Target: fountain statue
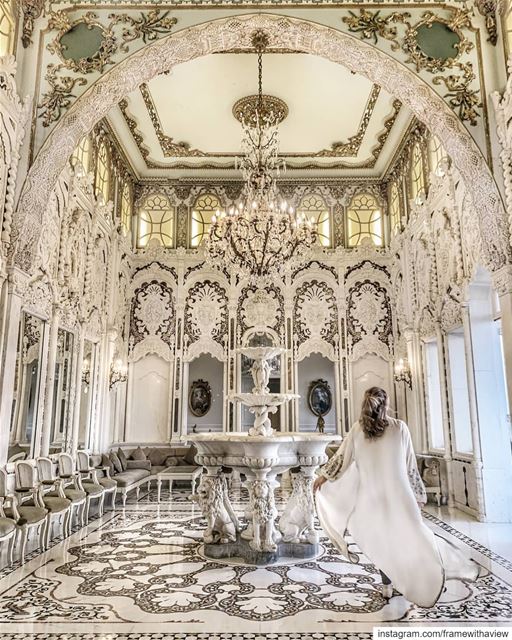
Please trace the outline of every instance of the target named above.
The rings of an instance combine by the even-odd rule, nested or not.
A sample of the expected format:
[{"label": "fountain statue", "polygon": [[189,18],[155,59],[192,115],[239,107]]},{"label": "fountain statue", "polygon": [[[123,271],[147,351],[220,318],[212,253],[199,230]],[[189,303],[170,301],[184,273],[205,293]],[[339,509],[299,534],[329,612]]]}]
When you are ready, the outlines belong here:
[{"label": "fountain statue", "polygon": [[[208,524],[203,536],[205,556],[216,558],[240,557],[252,564],[271,564],[283,557],[301,559],[315,557],[319,552],[318,536],[314,527],[314,501],[312,491],[315,470],[328,459],[324,450],[329,442],[340,440],[340,436],[323,434],[275,433],[271,426],[269,414],[276,412],[279,406],[301,396],[289,393],[271,393],[268,385],[272,367],[271,361],[287,351],[283,348],[270,346],[242,347],[238,352],[254,361],[251,368],[254,385],[251,393],[231,393],[228,398],[246,405],[254,416],[254,423],[247,433],[224,433],[190,434],[186,439],[196,444],[197,450],[196,461],[207,469],[202,476],[197,498]],[[243,531],[229,501],[228,488],[223,470],[227,466],[245,476],[250,500],[245,516],[249,525]],[[297,472],[292,474],[293,482],[292,493],[276,526],[278,513],[275,505],[274,490],[278,485],[277,476],[292,468],[297,468]]]}]

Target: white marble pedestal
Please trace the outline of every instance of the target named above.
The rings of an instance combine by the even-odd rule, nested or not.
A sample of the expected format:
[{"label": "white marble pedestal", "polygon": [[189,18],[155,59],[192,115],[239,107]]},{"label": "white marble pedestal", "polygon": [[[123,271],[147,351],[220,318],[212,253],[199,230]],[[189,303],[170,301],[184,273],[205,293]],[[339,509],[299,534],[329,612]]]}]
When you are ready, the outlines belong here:
[{"label": "white marble pedestal", "polygon": [[[316,468],[327,461],[325,450],[328,443],[341,440],[340,436],[324,434],[304,434],[286,433],[269,436],[250,436],[246,434],[208,434],[188,435],[187,440],[193,442],[197,448],[196,462],[206,468],[207,473],[202,475],[196,498],[207,520],[207,526],[204,534],[205,554],[217,558],[240,554],[248,562],[255,564],[269,564],[278,560],[279,556],[290,553],[300,558],[313,557],[318,543],[318,536],[314,529],[314,503],[312,488]],[[222,467],[230,467],[245,476],[250,498],[249,506],[246,514],[249,524],[243,532],[229,500],[226,480],[222,473]],[[277,485],[276,476],[293,467],[299,467],[299,472],[294,475],[292,494],[276,527],[277,512],[274,500],[274,490]]]}]

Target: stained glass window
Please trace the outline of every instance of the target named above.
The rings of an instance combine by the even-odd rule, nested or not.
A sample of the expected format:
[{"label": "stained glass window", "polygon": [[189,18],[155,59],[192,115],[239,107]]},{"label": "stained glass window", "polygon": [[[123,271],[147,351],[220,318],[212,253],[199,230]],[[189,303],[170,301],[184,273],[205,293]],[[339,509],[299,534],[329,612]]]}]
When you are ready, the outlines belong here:
[{"label": "stained glass window", "polygon": [[296,213],[303,214],[317,226],[318,235],[320,244],[325,247],[329,247],[332,245],[331,234],[331,214],[323,198],[315,194],[303,196]]},{"label": "stained glass window", "polygon": [[161,246],[168,247],[173,247],[174,221],[174,210],[169,201],[164,195],[155,194],[147,198],[140,210],[139,215],[137,242],[137,246],[141,248],[145,247],[150,241],[156,239]]},{"label": "stained glass window", "polygon": [[0,0],[0,56],[11,55],[14,51],[14,46],[15,24],[13,6],[12,0]]},{"label": "stained glass window", "polygon": [[79,142],[75,148],[71,157],[71,163],[74,167],[79,163],[86,173],[89,169],[91,143],[89,135],[85,135]]},{"label": "stained glass window", "polygon": [[447,159],[447,155],[441,142],[435,135],[430,135],[428,142],[429,167],[431,172],[439,176],[444,174],[443,165]]},{"label": "stained glass window", "polygon": [[396,181],[392,181],[390,185],[388,195],[388,206],[390,221],[390,227],[393,235],[401,230],[401,203],[399,187]]},{"label": "stained glass window", "polygon": [[95,192],[97,196],[101,193],[106,204],[109,201],[110,197],[110,181],[111,179],[109,154],[106,146],[103,141],[99,146],[96,166],[95,183]]},{"label": "stained glass window", "polygon": [[126,181],[123,182],[120,199],[120,206],[121,226],[124,232],[127,233],[131,230],[132,204],[132,198],[131,191],[129,183]]},{"label": "stained glass window", "polygon": [[354,247],[360,244],[364,238],[370,238],[376,246],[383,246],[383,235],[382,212],[375,197],[370,194],[363,193],[353,196],[347,211],[348,247]]},{"label": "stained glass window", "polygon": [[192,247],[198,247],[203,241],[208,234],[212,221],[212,216],[221,209],[221,204],[217,196],[210,194],[203,194],[197,198],[191,214],[190,235],[190,243]]},{"label": "stained glass window", "polygon": [[425,184],[425,180],[423,156],[419,143],[416,142],[413,146],[411,154],[410,171],[410,181],[411,197],[415,202],[420,203],[422,198],[426,195]]}]

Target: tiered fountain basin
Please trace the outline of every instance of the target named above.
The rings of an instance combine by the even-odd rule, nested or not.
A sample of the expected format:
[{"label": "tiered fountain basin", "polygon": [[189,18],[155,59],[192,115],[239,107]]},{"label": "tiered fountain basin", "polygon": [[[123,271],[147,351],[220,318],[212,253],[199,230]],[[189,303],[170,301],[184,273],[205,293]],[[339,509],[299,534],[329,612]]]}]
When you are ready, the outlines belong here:
[{"label": "tiered fountain basin", "polygon": [[[204,536],[204,555],[215,559],[240,558],[249,564],[268,565],[284,560],[315,558],[321,550],[314,526],[314,503],[312,488],[316,469],[327,461],[326,448],[329,443],[340,440],[340,436],[323,434],[278,433],[271,436],[251,436],[246,433],[230,434],[192,434],[186,438],[197,446],[196,461],[206,468],[198,492],[198,499],[208,523]],[[228,484],[223,473],[226,467],[233,469],[243,476],[251,498],[245,515],[249,525],[243,530],[229,503]],[[297,473],[293,473],[293,487],[291,495],[279,520],[276,525],[277,512],[274,502],[274,490],[279,484],[275,477],[292,468],[297,468]]]}]

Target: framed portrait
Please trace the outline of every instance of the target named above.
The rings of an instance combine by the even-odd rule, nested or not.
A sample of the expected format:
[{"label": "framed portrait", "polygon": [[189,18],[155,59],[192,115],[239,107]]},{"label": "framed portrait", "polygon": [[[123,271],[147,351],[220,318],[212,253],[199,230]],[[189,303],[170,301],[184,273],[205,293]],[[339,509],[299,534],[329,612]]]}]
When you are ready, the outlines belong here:
[{"label": "framed portrait", "polygon": [[192,414],[197,417],[202,417],[206,415],[211,408],[212,398],[211,389],[208,382],[200,379],[192,382],[189,394],[189,407]]},{"label": "framed portrait", "polygon": [[329,413],[332,407],[332,393],[329,385],[327,381],[319,379],[311,382],[308,395],[308,402],[311,412],[318,417],[322,417]]}]

